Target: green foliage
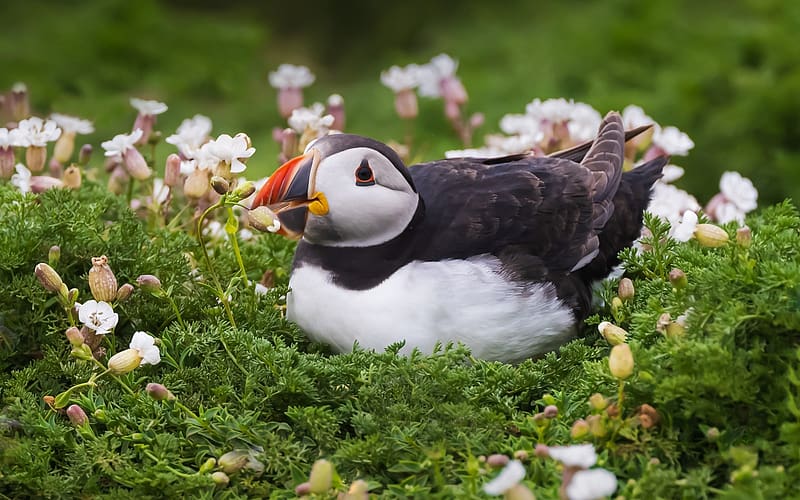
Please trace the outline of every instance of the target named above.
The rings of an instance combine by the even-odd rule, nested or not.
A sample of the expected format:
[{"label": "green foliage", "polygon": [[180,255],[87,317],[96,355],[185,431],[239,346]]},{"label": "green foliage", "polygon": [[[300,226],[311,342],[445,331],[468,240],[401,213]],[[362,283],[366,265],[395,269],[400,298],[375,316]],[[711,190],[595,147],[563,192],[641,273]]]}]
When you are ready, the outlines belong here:
[{"label": "green foliage", "polygon": [[[769,208],[750,220],[753,246],[702,247],[695,241],[681,245],[666,237],[668,226],[648,216],[648,251],[623,253],[627,274],[635,282],[635,297],[612,312],[602,309],[588,323],[609,319],[628,330],[637,368],[624,387],[624,403],[614,396],[619,386],[608,371],[606,343],[588,325],[584,336],[547,355],[515,366],[473,359],[463,346],[443,346],[431,355],[398,356],[399,343],[381,354],[361,350],[336,356],[308,340],[283,318],[281,304],[293,246],[274,236],[257,237],[241,246],[249,280],[270,269],[278,284],[268,295],[257,295],[237,284],[232,301],[237,327],[231,327],[214,294],[191,270],[202,258],[197,243],[182,231],[153,228],[130,212],[121,200],[90,183],[78,191],[52,190],[37,196],[20,194],[3,184],[0,191],[0,322],[3,342],[0,351],[0,492],[9,497],[150,496],[293,497],[294,486],[306,480],[315,459],[329,458],[344,484],[363,477],[379,497],[478,497],[487,472],[479,456],[528,452],[526,484],[541,498],[557,498],[560,479],[555,462],[533,456],[535,444],[570,444],[570,427],[577,418],[598,418],[608,431],[591,439],[599,452],[599,465],[616,473],[625,497],[682,498],[790,498],[798,495],[800,432],[800,258],[800,215],[789,202]],[[32,270],[55,243],[62,248],[56,271],[85,300],[90,298],[86,278],[92,256],[106,254],[121,284],[145,273],[159,276],[183,315],[183,325],[163,299],[139,291],[116,307],[122,321],[104,345],[112,353],[124,349],[133,330],[145,330],[160,338],[162,363],[74,390],[70,399],[88,414],[89,425],[72,427],[62,410],[52,411],[42,399],[88,380],[94,367],[73,357],[63,333],[69,323],[56,300],[37,283]],[[205,463],[234,449],[264,465],[231,472],[228,487],[215,486]],[[213,239],[209,244],[216,272],[226,281],[239,271],[226,241]],[[613,402],[621,417],[589,408],[588,397],[597,391]],[[178,399],[155,402],[144,390],[149,381],[164,384]],[[636,411],[645,402],[658,409],[659,424],[647,428]],[[656,326],[665,312],[673,321],[685,314],[685,328],[660,333]],[[686,271],[688,286],[674,290],[667,277],[673,266]],[[536,416],[547,405],[558,406],[559,415],[550,421]],[[608,282],[602,294],[608,304],[614,295],[615,282]]]}]

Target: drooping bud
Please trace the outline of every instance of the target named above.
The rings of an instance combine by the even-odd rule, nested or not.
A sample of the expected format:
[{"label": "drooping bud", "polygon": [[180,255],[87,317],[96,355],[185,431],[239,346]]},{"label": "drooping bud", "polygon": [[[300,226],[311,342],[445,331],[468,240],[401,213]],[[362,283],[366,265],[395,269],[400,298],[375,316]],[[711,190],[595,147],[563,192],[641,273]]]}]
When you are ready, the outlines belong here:
[{"label": "drooping bud", "polygon": [[720,227],[712,224],[698,224],[694,234],[699,244],[705,247],[714,248],[726,245],[729,239],[728,233]]},{"label": "drooping bud", "polygon": [[176,399],[175,397],[164,385],[157,383],[148,383],[146,387],[146,391],[150,397],[157,401],[170,400]]},{"label": "drooping bud", "polygon": [[634,367],[634,360],[632,352],[629,345],[624,343],[612,347],[609,359],[609,366],[611,374],[616,378],[622,380],[626,379],[632,375]]},{"label": "drooping bud", "polygon": [[625,343],[627,338],[627,333],[624,329],[609,322],[605,321],[598,324],[598,331],[609,344],[613,346]]},{"label": "drooping bud", "polygon": [[43,146],[28,146],[26,149],[26,167],[33,173],[37,173],[42,171],[46,163],[47,155],[47,149]]},{"label": "drooping bud", "polygon": [[116,299],[118,302],[122,302],[128,299],[132,294],[135,288],[129,283],[125,283],[118,289],[116,295]]},{"label": "drooping bud", "polygon": [[78,159],[78,164],[82,166],[86,166],[90,159],[93,151],[92,144],[84,144],[80,149]]},{"label": "drooping bud", "polygon": [[619,298],[623,301],[628,301],[634,298],[635,290],[632,280],[628,278],[622,278],[619,283],[618,290],[618,294]]},{"label": "drooping bud", "polygon": [[129,175],[136,180],[145,180],[149,178],[151,174],[151,169],[150,169],[141,153],[136,148],[130,147],[123,152],[123,163]]},{"label": "drooping bud", "polygon": [[63,174],[62,181],[65,187],[71,189],[77,189],[81,186],[82,182],[82,176],[81,171],[77,165],[71,165],[65,170]]},{"label": "drooping bud", "polygon": [[164,179],[164,184],[172,188],[176,187],[180,184],[181,176],[180,170],[181,162],[180,156],[172,152],[166,159]]},{"label": "drooping bud", "polygon": [[233,192],[234,195],[240,199],[246,199],[255,192],[255,184],[251,181],[247,181],[238,185],[237,185]]},{"label": "drooping bud", "polygon": [[737,229],[736,234],[736,238],[737,244],[741,247],[746,249],[750,247],[752,243],[752,231],[748,226],[744,226]]},{"label": "drooping bud", "polygon": [[110,303],[114,301],[116,297],[118,288],[116,277],[108,264],[108,259],[105,255],[92,258],[92,267],[89,271],[88,276],[89,287],[95,300]]},{"label": "drooping bud", "polygon": [[66,413],[71,423],[75,427],[80,427],[88,424],[88,418],[85,412],[80,406],[76,404],[72,404],[67,408]]},{"label": "drooping bud", "polygon": [[76,326],[71,326],[66,330],[65,334],[70,344],[74,347],[79,347],[84,344],[84,337],[80,330]]},{"label": "drooping bud", "polygon": [[130,348],[120,352],[111,357],[108,362],[108,368],[113,375],[120,375],[128,373],[139,367],[143,359],[138,350]]},{"label": "drooping bud", "polygon": [[162,291],[162,284],[156,276],[148,274],[138,276],[136,280],[138,286],[144,291],[155,295],[159,295]]},{"label": "drooping bud", "polygon": [[599,393],[594,393],[589,399],[589,403],[592,409],[599,411],[603,410],[607,407],[608,403],[607,399],[603,395]]},{"label": "drooping bud", "polygon": [[58,273],[49,265],[44,263],[40,263],[35,266],[35,275],[42,286],[48,291],[55,293],[60,293],[62,288],[64,285],[62,280]]},{"label": "drooping bud", "polygon": [[229,484],[230,480],[229,476],[224,472],[220,471],[216,471],[211,474],[212,481],[219,486],[225,486]]},{"label": "drooping bud", "polygon": [[280,221],[268,207],[264,206],[260,206],[247,212],[248,224],[256,230],[264,232],[277,232],[280,228]]},{"label": "drooping bud", "polygon": [[211,471],[216,466],[217,462],[215,458],[208,458],[200,467],[198,471],[199,474],[204,474]]},{"label": "drooping bud", "polygon": [[48,262],[51,267],[57,267],[60,261],[61,251],[60,247],[58,245],[54,245],[49,248],[48,254]]},{"label": "drooping bud", "polygon": [[543,413],[546,418],[551,419],[556,418],[558,415],[559,411],[557,406],[553,405],[547,405],[544,410]]},{"label": "drooping bud", "polygon": [[510,460],[508,456],[503,454],[491,454],[486,459],[486,463],[489,467],[496,468],[504,467]]},{"label": "drooping bud", "polygon": [[688,284],[688,279],[684,271],[678,268],[673,268],[669,273],[669,280],[673,287],[679,290],[685,288]]},{"label": "drooping bud", "polygon": [[586,420],[582,419],[577,419],[573,424],[570,431],[570,434],[573,439],[577,440],[581,439],[587,435],[590,431],[590,427]]},{"label": "drooping bud", "polygon": [[220,176],[212,176],[211,181],[211,185],[215,192],[221,195],[226,194],[230,188],[229,182],[224,178]]},{"label": "drooping bud", "polygon": [[37,194],[42,193],[50,189],[63,187],[63,181],[60,179],[48,176],[43,175],[31,176],[31,192]]},{"label": "drooping bud", "polygon": [[192,198],[201,198],[207,194],[210,188],[209,175],[208,171],[201,169],[196,169],[188,175],[184,183],[183,189],[186,196]]},{"label": "drooping bud", "polygon": [[314,462],[309,478],[310,488],[310,493],[322,494],[326,493],[331,488],[333,476],[333,467],[332,463],[324,459],[320,459]]}]

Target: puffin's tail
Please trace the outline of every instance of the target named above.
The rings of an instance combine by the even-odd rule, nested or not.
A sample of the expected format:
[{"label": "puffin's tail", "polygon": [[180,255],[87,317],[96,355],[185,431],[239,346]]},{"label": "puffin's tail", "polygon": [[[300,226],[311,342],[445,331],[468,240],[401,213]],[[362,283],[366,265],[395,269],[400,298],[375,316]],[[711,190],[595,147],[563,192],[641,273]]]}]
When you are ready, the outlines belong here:
[{"label": "puffin's tail", "polygon": [[661,177],[663,168],[668,163],[669,157],[658,157],[623,174],[618,188],[613,198],[613,213],[606,225],[599,235],[599,252],[589,265],[579,271],[586,282],[605,278],[619,262],[618,254],[621,250],[630,246],[641,234],[643,213],[649,204],[652,186]]}]

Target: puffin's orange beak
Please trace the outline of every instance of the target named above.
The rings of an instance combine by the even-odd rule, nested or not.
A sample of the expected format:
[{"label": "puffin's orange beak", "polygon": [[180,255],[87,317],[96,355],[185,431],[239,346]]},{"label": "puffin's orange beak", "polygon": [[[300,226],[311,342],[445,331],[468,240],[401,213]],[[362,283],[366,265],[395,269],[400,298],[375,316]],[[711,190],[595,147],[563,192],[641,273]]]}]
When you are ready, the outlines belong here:
[{"label": "puffin's orange beak", "polygon": [[313,148],[306,153],[290,160],[276,170],[257,194],[250,209],[265,205],[277,215],[282,228],[277,232],[293,240],[302,237],[309,211],[316,215],[325,215],[328,211],[328,205],[323,193],[315,192],[315,181],[317,168],[319,164],[319,151]]}]

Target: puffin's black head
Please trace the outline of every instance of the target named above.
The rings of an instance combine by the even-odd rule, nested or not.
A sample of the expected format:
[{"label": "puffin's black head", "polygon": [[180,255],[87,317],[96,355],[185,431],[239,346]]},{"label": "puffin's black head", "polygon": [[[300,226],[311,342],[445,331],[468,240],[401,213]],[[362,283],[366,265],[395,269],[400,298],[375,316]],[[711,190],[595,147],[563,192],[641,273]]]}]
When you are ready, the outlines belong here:
[{"label": "puffin's black head", "polygon": [[394,151],[385,144],[365,137],[349,134],[332,134],[319,139],[309,145],[304,155],[294,158],[279,168],[257,194],[251,208],[266,205],[276,213],[281,223],[280,233],[291,238],[303,237],[311,243],[332,246],[370,246],[383,243],[400,234],[412,219],[419,203],[419,198],[408,170]]}]

